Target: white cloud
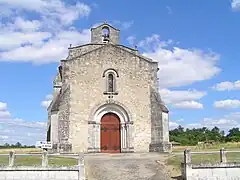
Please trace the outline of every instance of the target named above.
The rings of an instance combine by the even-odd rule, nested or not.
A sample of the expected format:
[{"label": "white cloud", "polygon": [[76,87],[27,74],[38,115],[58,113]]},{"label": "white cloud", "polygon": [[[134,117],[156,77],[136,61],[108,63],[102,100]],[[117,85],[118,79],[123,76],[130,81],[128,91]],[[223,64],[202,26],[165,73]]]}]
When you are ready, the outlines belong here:
[{"label": "white cloud", "polygon": [[0,103],[0,119],[6,119],[10,117],[11,115],[9,111],[7,111],[7,103],[1,102]]},{"label": "white cloud", "polygon": [[136,37],[134,36],[128,36],[130,37],[126,37],[128,38],[126,39],[131,46],[135,46],[136,44],[135,45]]},{"label": "white cloud", "polygon": [[230,114],[225,116],[227,118],[239,120],[240,123],[240,112],[234,112]]},{"label": "white cloud", "polygon": [[240,10],[240,0],[232,0],[231,2],[231,6],[233,10]]},{"label": "white cloud", "polygon": [[178,122],[169,121],[169,129],[171,130],[176,128],[181,124],[176,123]]},{"label": "white cloud", "polygon": [[173,12],[172,13],[172,8],[170,6],[166,6],[166,8],[168,12],[168,14],[172,14]]},{"label": "white cloud", "polygon": [[70,5],[61,0],[35,0],[34,3],[30,0],[16,0],[12,1],[6,0],[0,0],[0,5],[4,7],[5,9],[9,9],[13,11],[16,10],[20,11],[33,12],[39,13],[44,19],[47,19],[57,21],[62,24],[67,25],[72,23],[80,17],[88,16],[91,11],[91,8],[87,5],[83,3],[78,2],[74,5]]},{"label": "white cloud", "polygon": [[[176,128],[180,125],[184,127],[185,128],[190,128],[188,129],[197,128],[206,127],[210,129],[215,127],[216,126],[222,130],[224,130],[226,134],[231,128],[238,127],[240,128],[240,112],[235,112],[226,115],[220,118],[205,118],[199,122],[193,123],[180,123],[178,120],[172,121],[169,123],[169,128],[172,129]],[[184,122],[187,122],[185,119]]]},{"label": "white cloud", "polygon": [[240,80],[238,80],[234,82],[226,81],[219,83],[213,86],[212,89],[213,89],[217,91],[225,91],[236,90],[240,90]]},{"label": "white cloud", "polygon": [[53,96],[50,94],[48,95],[44,98],[46,99],[41,102],[41,106],[45,108],[48,108],[51,102],[52,102]]},{"label": "white cloud", "polygon": [[124,21],[114,20],[113,23],[115,25],[121,26],[119,28],[123,30],[126,30],[130,28],[130,26],[131,28],[134,22],[133,20],[129,21]]},{"label": "white cloud", "polygon": [[10,112],[5,110],[6,111],[0,111],[0,118],[7,118],[11,116]]},{"label": "white cloud", "polygon": [[[61,0],[37,0],[33,3],[29,0],[10,1],[4,0],[0,0],[0,6],[13,11],[15,15],[4,17],[4,21],[0,21],[0,61],[9,61],[32,62],[37,64],[57,62],[61,59],[66,58],[68,53],[68,48],[70,44],[74,45],[78,45],[89,42],[90,38],[90,33],[89,29],[76,30],[73,23],[77,20],[82,17],[88,16],[92,9],[88,5],[78,2],[75,4],[68,4]],[[33,12],[37,13],[36,19],[26,19],[27,14]]]},{"label": "white cloud", "polygon": [[166,103],[174,103],[184,101],[198,100],[204,97],[204,96],[208,94],[205,92],[194,90],[196,89],[190,90],[177,90],[175,91],[167,89],[162,89],[161,88],[160,93],[163,99]]},{"label": "white cloud", "polygon": [[200,103],[195,101],[185,101],[181,102],[173,104],[173,105],[175,108],[188,109],[203,109],[203,104]]},{"label": "white cloud", "polygon": [[193,125],[195,126],[186,126],[190,128],[196,127],[194,128],[199,127],[205,127],[210,128],[210,129],[215,127],[216,126],[222,130],[224,130],[226,134],[228,131],[228,130],[234,127],[240,127],[240,121],[238,119],[230,118],[226,118],[225,116],[223,117],[218,119],[210,118],[205,118],[198,124]]},{"label": "white cloud", "polygon": [[228,100],[215,101],[214,103],[214,107],[216,108],[223,109],[227,109],[240,108],[240,100],[236,100],[226,99]]},{"label": "white cloud", "polygon": [[3,111],[7,109],[7,103],[0,102],[0,111]]},{"label": "white cloud", "polygon": [[[46,124],[45,122],[37,121],[26,121],[22,119],[17,118],[13,118],[11,114],[7,109],[7,104],[5,103],[0,102],[0,106],[4,108],[0,108],[0,144],[8,143],[13,144],[17,142],[19,142],[23,144],[29,144],[34,145],[36,141],[40,140],[44,140],[46,135]],[[31,134],[31,136],[28,135]]]},{"label": "white cloud", "polygon": [[74,31],[64,31],[60,32],[48,41],[43,44],[39,46],[30,45],[13,49],[11,51],[7,51],[2,53],[0,53],[1,60],[4,61],[17,61],[32,62],[42,64],[44,63],[57,62],[61,59],[67,58],[66,57],[68,53],[68,48],[70,44],[76,45],[85,43],[89,42],[90,38],[90,34],[89,30],[83,30],[82,32]]},{"label": "white cloud", "polygon": [[[49,39],[52,35],[50,33],[46,32],[31,32],[27,33],[21,32],[4,32],[3,35],[0,35],[0,49],[5,50],[9,50],[11,51],[6,51],[2,53],[0,51],[0,56],[7,59],[9,57],[5,56],[4,55],[4,54],[9,53],[9,54],[13,53],[15,47],[16,48],[22,48],[31,47],[40,48],[43,44],[44,46],[44,41]],[[30,54],[32,53],[27,53]]]},{"label": "white cloud", "polygon": [[159,62],[160,72],[159,70],[160,88],[172,87],[176,87],[193,84],[192,83],[210,79],[216,75],[221,71],[219,67],[217,67],[217,63],[220,57],[217,53],[211,52],[212,51],[207,52],[197,49],[186,49],[178,47],[170,47],[175,44],[172,40],[164,41],[160,41],[160,36],[155,34],[150,37],[145,38],[145,40],[140,41],[138,45],[139,47],[143,48],[145,52],[142,54],[154,60]]},{"label": "white cloud", "polygon": [[161,89],[160,92],[160,94],[164,102],[171,105],[176,108],[189,109],[202,109],[203,107],[203,105],[195,100],[199,100],[205,96],[208,93],[195,90],[177,90]]},{"label": "white cloud", "polygon": [[41,25],[41,23],[37,20],[31,20],[33,21],[23,19],[22,17],[17,17],[13,25],[14,28],[15,26],[15,28],[20,30],[21,31],[35,31],[39,29]]}]

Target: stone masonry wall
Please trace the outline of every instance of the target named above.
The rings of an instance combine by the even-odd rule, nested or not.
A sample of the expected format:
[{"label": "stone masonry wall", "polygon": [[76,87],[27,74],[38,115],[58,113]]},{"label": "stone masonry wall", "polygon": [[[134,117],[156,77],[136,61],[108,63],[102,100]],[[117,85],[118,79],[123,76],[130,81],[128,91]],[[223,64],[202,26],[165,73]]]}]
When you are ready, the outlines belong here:
[{"label": "stone masonry wall", "polygon": [[98,104],[107,100],[109,96],[102,93],[106,90],[106,79],[102,77],[105,70],[109,68],[113,68],[117,70],[119,74],[119,78],[116,78],[116,86],[118,94],[114,96],[113,100],[120,102],[126,106],[131,113],[130,117],[134,124],[133,140],[134,152],[148,152],[151,141],[151,105],[150,98],[151,74],[152,64],[141,58],[122,49],[109,44],[103,47],[81,57],[71,60],[64,61],[65,66],[69,67],[68,82],[71,86],[70,103],[70,127],[69,141],[72,145],[74,151],[86,151],[88,146],[88,124],[90,113]]},{"label": "stone masonry wall", "polygon": [[214,167],[206,167],[190,168],[187,167],[187,176],[186,180],[240,180],[240,165],[238,164],[224,164],[226,165],[221,165]]},{"label": "stone masonry wall", "polygon": [[65,86],[67,87],[63,87],[60,98],[61,100],[59,107],[58,120],[58,132],[60,143],[60,147],[61,151],[68,152],[70,152],[72,148],[71,144],[69,144],[69,134],[70,128],[69,130],[70,121],[69,117],[70,113],[70,86]]},{"label": "stone masonry wall", "polygon": [[70,59],[75,57],[80,56],[88,52],[98,48],[104,45],[102,44],[89,44],[87,45],[83,45],[78,47],[74,47],[69,49],[69,55],[67,59]]},{"label": "stone masonry wall", "polygon": [[106,24],[104,24],[95,28],[92,28],[91,37],[91,42],[94,43],[102,43],[102,34],[103,36],[102,29],[104,27],[108,27],[110,32],[110,36],[109,38],[111,43],[116,44],[120,44],[120,31],[115,29],[110,26]]},{"label": "stone masonry wall", "polygon": [[7,170],[0,170],[0,180],[61,180],[65,179],[72,180],[82,180],[83,178],[84,177],[79,177],[79,173],[78,170],[71,170],[69,167],[69,170],[62,168],[62,171],[59,167],[59,169],[54,169],[54,170],[39,168],[40,169],[35,168],[34,170],[30,170],[26,168],[25,169],[21,168],[4,168]]}]

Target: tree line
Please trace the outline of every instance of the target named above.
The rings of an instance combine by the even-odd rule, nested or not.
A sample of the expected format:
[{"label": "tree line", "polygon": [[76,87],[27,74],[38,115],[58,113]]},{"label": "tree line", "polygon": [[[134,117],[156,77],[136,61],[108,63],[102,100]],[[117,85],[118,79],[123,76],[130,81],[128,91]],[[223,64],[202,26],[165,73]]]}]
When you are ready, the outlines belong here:
[{"label": "tree line", "polygon": [[11,144],[5,143],[4,145],[0,145],[0,149],[11,148],[33,148],[36,146],[32,145],[23,145],[19,142],[15,143],[17,144]]},{"label": "tree line", "polygon": [[174,129],[169,131],[170,141],[173,142],[177,142],[181,144],[182,145],[197,145],[199,141],[200,142],[205,142],[212,141],[220,143],[233,142],[240,142],[240,129],[238,128],[233,128],[229,130],[227,134],[225,134],[225,132],[221,130],[217,127],[211,128],[213,129],[208,129],[207,127],[188,129],[190,128],[185,128],[181,126],[178,126],[178,127]]}]

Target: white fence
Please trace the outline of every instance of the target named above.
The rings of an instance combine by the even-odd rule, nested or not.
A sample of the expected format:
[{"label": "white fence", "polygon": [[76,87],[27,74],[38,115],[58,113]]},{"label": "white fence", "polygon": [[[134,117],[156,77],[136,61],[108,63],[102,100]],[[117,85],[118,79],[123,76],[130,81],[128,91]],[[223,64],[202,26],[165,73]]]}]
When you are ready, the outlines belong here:
[{"label": "white fence", "polygon": [[[227,162],[227,158],[226,154],[229,152],[230,153],[239,153],[239,157],[240,155],[240,151],[226,151],[223,149],[221,149],[220,152],[215,151],[211,152],[191,152],[191,150],[185,150],[184,153],[184,163],[182,163],[182,176],[184,180],[240,180],[240,163],[236,162],[235,163],[231,162]],[[192,163],[192,154],[199,154],[203,156],[207,154],[215,154],[218,153],[220,158],[220,162],[214,164],[208,163],[202,163],[197,165]]]},{"label": "white fence", "polygon": [[[49,154],[45,151],[41,154],[15,154],[14,152],[10,152],[9,155],[5,154],[0,154],[0,156],[8,156],[9,158],[9,162],[7,166],[1,166],[0,169],[0,180],[85,180],[84,165],[84,156],[83,154],[73,155],[57,155]],[[62,158],[67,157],[78,158],[78,162],[79,163],[74,166],[66,166],[52,167],[48,165],[48,157],[51,156],[61,156]],[[41,156],[41,165],[39,166],[30,166],[32,167],[24,166],[15,166],[15,162],[16,156]]]}]

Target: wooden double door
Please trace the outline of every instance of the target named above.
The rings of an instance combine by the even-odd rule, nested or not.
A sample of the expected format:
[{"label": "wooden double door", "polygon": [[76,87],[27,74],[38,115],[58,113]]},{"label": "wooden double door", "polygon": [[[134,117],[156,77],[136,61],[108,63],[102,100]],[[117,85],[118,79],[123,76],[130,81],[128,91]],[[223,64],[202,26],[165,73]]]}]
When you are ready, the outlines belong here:
[{"label": "wooden double door", "polygon": [[120,121],[119,117],[116,114],[112,113],[106,113],[101,119],[101,136],[100,134],[101,142],[101,152],[106,153],[120,153],[121,151],[121,136]]}]

